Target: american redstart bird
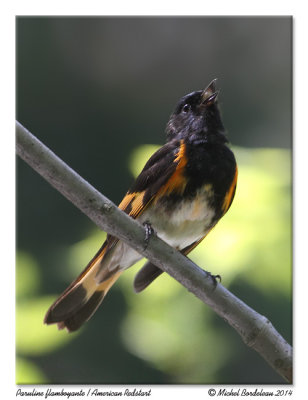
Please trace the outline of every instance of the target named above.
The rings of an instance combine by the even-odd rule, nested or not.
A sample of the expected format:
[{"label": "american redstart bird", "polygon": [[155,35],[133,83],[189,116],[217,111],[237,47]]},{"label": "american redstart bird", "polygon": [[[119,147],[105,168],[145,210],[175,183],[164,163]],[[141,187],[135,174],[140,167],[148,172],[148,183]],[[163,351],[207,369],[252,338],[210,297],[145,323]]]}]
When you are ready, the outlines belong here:
[{"label": "american redstart bird", "polygon": [[[166,128],[167,142],[152,155],[118,207],[132,217],[145,224],[147,233],[149,226],[163,240],[186,255],[198,245],[228,210],[234,198],[237,180],[237,167],[234,155],[227,145],[228,141],[226,137],[217,101],[216,79],[206,89],[193,92],[181,98],[169,120]],[[47,312],[44,322],[48,324],[58,323],[59,330],[65,328],[69,331],[75,331],[92,316],[112,286],[124,271],[143,257],[123,242],[107,234],[107,239],[85,269],[54,303]],[[164,271],[148,261],[137,274],[134,281],[134,290],[139,293]]]}]

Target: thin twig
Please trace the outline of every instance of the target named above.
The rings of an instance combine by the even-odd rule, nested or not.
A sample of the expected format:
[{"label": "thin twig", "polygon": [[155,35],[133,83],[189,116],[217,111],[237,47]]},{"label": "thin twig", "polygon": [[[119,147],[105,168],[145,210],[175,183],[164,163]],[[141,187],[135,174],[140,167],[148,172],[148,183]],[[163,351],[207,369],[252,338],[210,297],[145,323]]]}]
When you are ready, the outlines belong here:
[{"label": "thin twig", "polygon": [[123,212],[107,198],[100,193],[81,177],[19,123],[17,121],[16,125],[17,135],[17,154],[42,176],[53,186],[93,221],[98,227],[124,241],[154,264],[170,275],[211,308],[237,331],[247,345],[255,350],[282,376],[289,382],[292,382],[292,348],[276,330],[267,318],[259,314],[235,296],[219,283],[214,287],[212,277],[187,258],[153,234],[145,250],[144,247],[144,227]]}]

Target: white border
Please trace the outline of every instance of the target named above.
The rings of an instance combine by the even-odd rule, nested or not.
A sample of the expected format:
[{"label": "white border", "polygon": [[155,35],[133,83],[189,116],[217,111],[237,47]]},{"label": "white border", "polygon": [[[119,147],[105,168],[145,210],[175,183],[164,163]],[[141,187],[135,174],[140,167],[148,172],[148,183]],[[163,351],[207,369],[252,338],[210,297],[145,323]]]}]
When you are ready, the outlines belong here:
[{"label": "white border", "polygon": [[[0,26],[1,54],[1,120],[3,129],[1,133],[1,181],[2,185],[1,208],[2,222],[1,231],[1,268],[2,280],[1,301],[2,309],[1,340],[3,353],[1,359],[0,390],[3,397],[8,399],[15,398],[16,391],[14,365],[15,344],[13,330],[15,326],[14,309],[15,300],[14,295],[15,223],[15,171],[14,148],[15,90],[15,15],[230,15],[294,15],[294,125],[294,220],[294,317],[295,373],[293,398],[304,399],[307,370],[304,363],[307,355],[307,346],[305,341],[307,313],[305,305],[306,299],[305,295],[308,265],[305,248],[308,242],[306,231],[307,221],[307,142],[307,75],[308,71],[307,56],[307,15],[303,0],[298,2],[261,0],[254,2],[221,0],[217,2],[195,1],[166,1],[157,0],[153,2],[127,1],[104,2],[100,1],[60,1],[44,2],[36,0],[18,1],[2,1],[0,10],[1,22]],[[151,398],[162,398],[172,395],[178,397],[208,398],[206,387],[202,386],[192,388],[187,386],[167,387],[155,386]],[[267,391],[271,388],[266,386]]]}]

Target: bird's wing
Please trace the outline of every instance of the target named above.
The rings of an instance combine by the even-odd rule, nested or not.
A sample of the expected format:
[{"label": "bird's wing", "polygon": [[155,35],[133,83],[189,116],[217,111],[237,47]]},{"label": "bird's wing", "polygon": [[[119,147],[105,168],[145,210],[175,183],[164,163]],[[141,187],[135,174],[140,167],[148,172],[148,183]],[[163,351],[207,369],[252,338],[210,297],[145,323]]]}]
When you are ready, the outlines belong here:
[{"label": "bird's wing", "polygon": [[[128,215],[135,219],[143,213],[155,198],[157,199],[161,196],[172,191],[177,191],[181,192],[185,186],[185,180],[182,174],[185,161],[185,145],[183,141],[178,140],[174,140],[167,143],[159,149],[152,155],[135,181],[124,197],[118,207]],[[119,240],[111,235],[107,235],[107,239],[100,250],[104,249],[105,253],[104,257],[106,257],[108,252],[114,247]]]}]

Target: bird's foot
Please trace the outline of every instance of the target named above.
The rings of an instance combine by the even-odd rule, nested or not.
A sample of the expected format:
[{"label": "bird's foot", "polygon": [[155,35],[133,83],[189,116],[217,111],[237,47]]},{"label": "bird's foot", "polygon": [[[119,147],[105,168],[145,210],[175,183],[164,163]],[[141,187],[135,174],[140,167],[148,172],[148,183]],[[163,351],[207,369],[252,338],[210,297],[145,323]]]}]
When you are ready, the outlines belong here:
[{"label": "bird's foot", "polygon": [[149,222],[147,222],[147,221],[143,223],[143,225],[145,229],[144,247],[144,251],[148,247],[149,241],[152,235],[155,233],[154,230]]},{"label": "bird's foot", "polygon": [[208,271],[209,276],[212,280],[214,287],[216,287],[218,282],[218,279],[221,284],[221,280],[222,280],[220,275],[219,274],[217,275],[213,275],[209,272]]}]

